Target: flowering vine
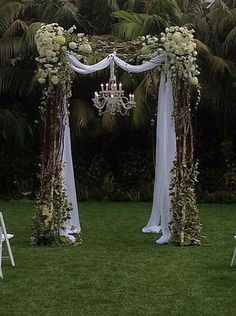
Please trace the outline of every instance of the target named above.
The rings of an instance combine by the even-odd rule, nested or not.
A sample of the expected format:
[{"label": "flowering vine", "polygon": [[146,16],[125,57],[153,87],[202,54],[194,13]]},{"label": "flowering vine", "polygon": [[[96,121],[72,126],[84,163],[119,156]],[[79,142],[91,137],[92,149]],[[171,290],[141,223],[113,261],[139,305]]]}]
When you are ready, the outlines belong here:
[{"label": "flowering vine", "polygon": [[62,156],[65,125],[68,120],[68,104],[67,99],[71,97],[71,93],[72,77],[73,73],[70,69],[66,60],[65,53],[69,52],[75,55],[79,59],[86,63],[87,56],[93,51],[87,38],[82,33],[74,34],[75,26],[66,31],[56,23],[45,25],[44,23],[35,35],[35,40],[38,52],[36,59],[38,66],[36,76],[39,83],[43,86],[40,110],[42,121],[42,155],[41,174],[40,178],[41,182],[41,187],[37,198],[36,207],[36,215],[32,225],[34,230],[32,241],[37,244],[46,244],[54,242],[81,242],[80,236],[72,232],[73,236],[66,237],[64,233],[65,229],[64,224],[69,218],[72,207],[68,201],[65,189],[65,185],[63,177],[63,163]]},{"label": "flowering vine", "polygon": [[[193,120],[194,109],[200,100],[200,85],[198,81],[198,76],[200,72],[197,65],[197,55],[196,44],[194,40],[194,31],[184,27],[173,26],[165,29],[165,33],[161,33],[161,37],[151,36],[149,35],[140,37],[138,41],[141,46],[140,55],[140,59],[148,59],[158,55],[165,54],[166,58],[165,62],[159,66],[159,71],[163,72],[172,79],[174,94],[174,109],[173,116],[175,120],[176,138],[176,158],[172,172],[172,179],[170,188],[172,220],[171,227],[171,241],[179,245],[197,245],[201,243],[201,237],[200,235],[201,227],[196,199],[195,187],[197,180],[197,165],[194,159],[194,149]],[[193,95],[197,96],[194,101]]]}]

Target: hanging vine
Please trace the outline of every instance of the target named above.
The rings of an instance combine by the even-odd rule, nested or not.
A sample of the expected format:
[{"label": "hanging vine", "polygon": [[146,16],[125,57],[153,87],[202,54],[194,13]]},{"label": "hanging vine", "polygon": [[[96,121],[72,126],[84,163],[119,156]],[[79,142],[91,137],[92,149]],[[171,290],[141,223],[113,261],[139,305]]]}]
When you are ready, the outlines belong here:
[{"label": "hanging vine", "polygon": [[36,215],[33,222],[33,234],[32,241],[37,244],[46,244],[54,242],[71,241],[60,235],[64,224],[69,218],[72,207],[68,201],[65,189],[65,179],[63,179],[63,146],[65,126],[68,119],[68,105],[67,100],[71,95],[72,72],[67,65],[65,57],[65,52],[73,53],[78,59],[86,59],[86,57],[92,50],[84,34],[73,34],[75,27],[66,31],[56,23],[47,25],[43,25],[36,33],[35,39],[39,55],[36,59],[38,63],[37,80],[43,87],[40,111],[42,122],[42,133],[41,137],[42,155],[41,173],[40,178],[41,184],[36,203]]},{"label": "hanging vine", "polygon": [[194,31],[184,27],[174,27],[166,28],[165,33],[162,33],[160,38],[153,36],[144,36],[138,39],[142,47],[140,51],[140,58],[149,58],[159,54],[166,53],[166,62],[158,68],[172,79],[174,94],[174,110],[173,115],[175,120],[176,138],[176,158],[172,172],[172,179],[170,188],[172,220],[171,225],[171,241],[176,244],[181,245],[199,245],[201,242],[201,227],[196,199],[195,187],[198,175],[197,166],[194,157],[194,139],[192,123],[193,118],[192,103],[192,95],[196,93],[197,97],[194,108],[200,99],[200,87],[198,80],[199,71],[196,63],[197,57],[196,44],[194,41]]}]

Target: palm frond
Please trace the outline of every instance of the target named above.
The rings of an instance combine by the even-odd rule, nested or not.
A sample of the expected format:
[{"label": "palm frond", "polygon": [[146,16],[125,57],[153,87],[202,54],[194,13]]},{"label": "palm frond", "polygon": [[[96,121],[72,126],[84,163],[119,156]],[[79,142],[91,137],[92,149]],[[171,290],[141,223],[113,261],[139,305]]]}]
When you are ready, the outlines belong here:
[{"label": "palm frond", "polygon": [[117,11],[119,10],[119,6],[116,0],[107,0],[108,2],[109,7],[111,8],[112,12]]},{"label": "palm frond", "polygon": [[146,15],[144,19],[144,29],[145,34],[157,34],[164,30],[165,28],[166,27],[171,25],[172,23],[173,25],[172,21],[168,18],[162,17],[161,15],[157,15],[153,14],[151,15]]},{"label": "palm frond", "polygon": [[119,22],[113,26],[113,33],[118,36],[125,39],[132,39],[137,37],[142,34],[143,30],[143,19],[141,15],[121,10],[121,11],[116,12],[112,15],[121,21]]},{"label": "palm frond", "polygon": [[102,116],[101,121],[101,122],[103,130],[107,131],[111,131],[115,129],[117,121],[117,116],[111,115],[110,113],[106,113]]},{"label": "palm frond", "polygon": [[234,65],[232,62],[221,57],[219,56],[211,55],[209,56],[210,70],[210,75],[212,78],[216,78],[220,76],[222,77],[227,73],[231,74],[236,70]]},{"label": "palm frond", "polygon": [[88,129],[88,128],[95,119],[95,115],[93,111],[91,106],[83,100],[81,99],[72,99],[71,101],[71,105],[70,109],[71,117],[72,128],[74,132],[79,134],[83,131]]},{"label": "palm frond", "polygon": [[10,58],[14,57],[19,55],[21,39],[20,37],[6,37],[4,38],[0,38],[0,64],[3,65],[4,65],[10,62]]},{"label": "palm frond", "polygon": [[31,91],[33,84],[32,77],[33,75],[32,71],[26,70],[21,69],[23,68],[13,67],[6,67],[4,68],[0,68],[0,93],[7,93],[23,95],[27,95]]},{"label": "palm frond", "polygon": [[17,35],[17,32],[26,32],[28,28],[28,25],[23,21],[19,19],[15,19],[17,20],[14,20],[3,35],[2,37],[5,38],[3,37],[8,37],[15,36],[16,33]]},{"label": "palm frond", "polygon": [[34,39],[36,31],[41,27],[42,23],[40,22],[34,22],[29,26],[27,30],[22,37],[20,45],[21,45],[21,48],[20,48],[23,55],[28,55],[35,51],[36,48],[35,39]]},{"label": "palm frond", "polygon": [[19,145],[24,145],[26,139],[33,136],[32,135],[32,131],[30,127],[24,117],[15,111],[14,111],[7,109],[0,109],[0,137],[6,141],[12,144]]},{"label": "palm frond", "polygon": [[132,125],[136,128],[144,127],[150,122],[151,114],[152,113],[151,108],[154,106],[149,104],[148,99],[149,90],[152,85],[152,80],[150,76],[145,76],[145,77],[138,87],[136,88],[134,93],[136,102],[136,106],[133,111],[132,120]]},{"label": "palm frond", "polygon": [[231,49],[235,49],[236,45],[236,25],[228,34],[225,39],[224,43],[223,44],[223,50],[227,55]]},{"label": "palm frond", "polygon": [[195,42],[197,46],[197,51],[200,53],[207,54],[211,54],[211,50],[210,47],[209,47],[204,43],[201,41],[197,39],[195,39]]}]

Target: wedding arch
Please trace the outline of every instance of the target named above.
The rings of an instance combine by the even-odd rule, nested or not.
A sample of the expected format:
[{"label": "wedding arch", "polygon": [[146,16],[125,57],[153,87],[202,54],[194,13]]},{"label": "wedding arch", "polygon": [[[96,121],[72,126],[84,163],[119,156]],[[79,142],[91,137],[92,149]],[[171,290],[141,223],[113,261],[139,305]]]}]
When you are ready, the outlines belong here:
[{"label": "wedding arch", "polygon": [[[88,55],[95,54],[88,39],[84,34],[74,34],[74,26],[67,31],[57,24],[53,23],[48,25],[42,25],[35,37],[38,53],[36,60],[38,64],[37,79],[42,86],[42,99],[40,111],[43,124],[42,131],[42,152],[41,185],[36,204],[36,214],[33,224],[34,228],[33,241],[37,244],[43,244],[53,242],[65,242],[72,243],[79,242],[81,229],[80,225],[71,151],[71,145],[68,113],[69,105],[68,101],[71,96],[71,88],[74,72],[85,76],[110,67],[114,81],[114,65],[130,73],[138,73],[150,71],[154,71],[159,80],[157,124],[155,179],[152,212],[147,225],[143,229],[143,233],[162,231],[162,237],[156,242],[162,244],[170,241],[179,245],[189,245],[200,244],[200,221],[196,202],[195,185],[197,178],[197,166],[194,159],[194,141],[192,123],[192,110],[198,102],[200,97],[200,88],[197,77],[199,73],[196,63],[197,56],[196,45],[193,35],[194,31],[183,27],[174,26],[166,29],[160,37],[152,36],[143,36],[132,42],[132,46],[139,61],[136,65],[130,64],[128,60],[124,61],[115,53],[111,53],[95,64],[88,65]],[[134,104],[134,96],[130,94],[129,101],[130,107],[114,101],[113,93],[108,103],[96,104],[101,113],[108,112],[114,115],[118,113],[125,115]],[[113,82],[112,90],[120,91],[122,86],[118,86]],[[95,93],[94,101],[95,105],[99,95]],[[104,90],[103,84],[100,91],[103,96]]]}]

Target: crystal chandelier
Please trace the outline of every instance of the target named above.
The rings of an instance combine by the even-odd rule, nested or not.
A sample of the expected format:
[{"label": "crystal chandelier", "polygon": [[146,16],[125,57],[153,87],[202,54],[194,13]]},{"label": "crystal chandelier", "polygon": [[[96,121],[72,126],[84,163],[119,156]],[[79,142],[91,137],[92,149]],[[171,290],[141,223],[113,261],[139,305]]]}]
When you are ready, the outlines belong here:
[{"label": "crystal chandelier", "polygon": [[116,77],[114,71],[115,69],[114,60],[111,60],[110,67],[110,76],[109,83],[101,84],[101,89],[98,93],[97,90],[93,99],[93,103],[95,107],[99,110],[99,116],[107,112],[114,115],[118,112],[122,115],[129,115],[128,111],[134,107],[135,107],[136,103],[134,100],[134,95],[130,93],[128,99],[124,94],[124,90],[122,90],[122,83],[117,84]]}]

